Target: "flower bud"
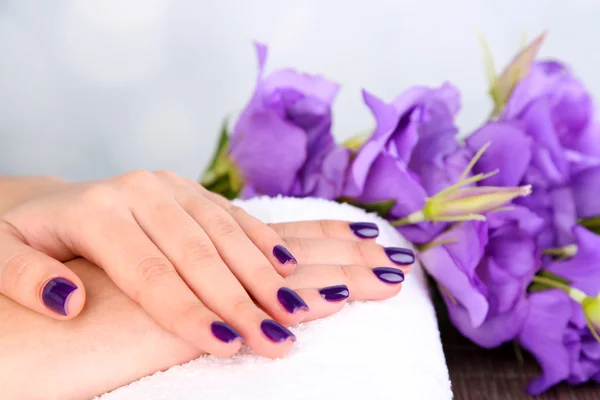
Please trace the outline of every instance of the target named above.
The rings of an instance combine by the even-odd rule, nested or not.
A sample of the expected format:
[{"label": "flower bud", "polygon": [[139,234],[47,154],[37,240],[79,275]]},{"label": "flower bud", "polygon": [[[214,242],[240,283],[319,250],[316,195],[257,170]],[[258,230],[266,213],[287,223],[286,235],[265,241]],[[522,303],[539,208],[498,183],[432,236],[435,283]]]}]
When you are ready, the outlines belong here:
[{"label": "flower bud", "polygon": [[479,174],[466,178],[475,164],[488,147],[489,143],[480,149],[471,161],[461,176],[459,182],[439,192],[432,197],[425,200],[425,204],[422,209],[409,215],[405,218],[391,222],[395,226],[415,223],[426,221],[448,222],[474,220],[485,220],[485,213],[497,211],[517,197],[526,196],[531,193],[531,186],[509,187],[477,186],[467,186],[485,179],[497,173],[497,171],[485,174]]}]

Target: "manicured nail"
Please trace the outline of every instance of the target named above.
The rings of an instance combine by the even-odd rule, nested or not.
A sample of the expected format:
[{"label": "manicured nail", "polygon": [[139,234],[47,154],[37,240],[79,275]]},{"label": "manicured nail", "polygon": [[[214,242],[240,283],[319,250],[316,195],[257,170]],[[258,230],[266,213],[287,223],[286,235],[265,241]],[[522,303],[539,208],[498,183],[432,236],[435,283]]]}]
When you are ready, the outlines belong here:
[{"label": "manicured nail", "polygon": [[337,285],[323,288],[319,290],[320,295],[327,301],[332,302],[338,302],[347,299],[349,296],[349,288],[345,285]]},{"label": "manicured nail", "polygon": [[371,238],[376,238],[379,234],[379,230],[378,226],[374,223],[368,222],[356,222],[354,223],[350,223],[350,227],[354,234],[360,238],[366,239]]},{"label": "manicured nail", "polygon": [[301,309],[308,311],[309,309],[308,305],[305,302],[296,292],[291,289],[285,287],[281,287],[277,293],[277,297],[282,306],[290,313],[293,314],[297,311]]},{"label": "manicured nail", "polygon": [[65,316],[67,315],[67,304],[70,296],[78,287],[71,282],[63,278],[55,278],[47,282],[42,291],[42,299],[47,308],[55,312]]},{"label": "manicured nail", "polygon": [[385,247],[385,252],[392,262],[399,265],[409,265],[415,263],[415,255],[413,251],[409,249],[404,248],[392,247]]},{"label": "manicured nail", "polygon": [[234,329],[226,323],[220,321],[216,321],[211,324],[211,330],[213,335],[219,340],[226,343],[230,343],[238,339],[240,339],[243,344],[244,341],[240,334]]},{"label": "manicured nail", "polygon": [[287,329],[275,321],[267,319],[268,320],[263,320],[260,326],[263,333],[267,338],[273,342],[277,343],[281,343],[291,338],[292,341],[296,341],[295,335]]},{"label": "manicured nail", "polygon": [[290,253],[288,249],[281,245],[276,245],[273,249],[273,253],[274,255],[278,260],[281,264],[286,264],[290,262],[297,263],[297,261],[294,256]]},{"label": "manicured nail", "polygon": [[391,284],[398,284],[404,281],[405,276],[402,270],[396,268],[386,267],[377,267],[372,270],[375,275],[383,282]]}]

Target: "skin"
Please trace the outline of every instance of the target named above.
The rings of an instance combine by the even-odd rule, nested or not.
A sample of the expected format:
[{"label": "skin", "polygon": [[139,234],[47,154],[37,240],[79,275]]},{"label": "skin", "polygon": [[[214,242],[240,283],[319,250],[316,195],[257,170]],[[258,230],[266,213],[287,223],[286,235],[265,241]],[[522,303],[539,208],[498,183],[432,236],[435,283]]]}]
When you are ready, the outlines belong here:
[{"label": "skin", "polygon": [[[58,264],[80,280],[79,284],[86,289],[85,306],[75,318],[48,318],[48,313],[33,311],[36,307],[25,308],[5,296],[0,296],[0,387],[3,391],[2,397],[7,399],[72,398],[90,397],[101,394],[157,371],[188,361],[208,352],[223,356],[237,351],[242,344],[238,341],[226,345],[220,355],[203,341],[190,341],[163,325],[121,289],[107,271],[80,258]],[[303,313],[302,320],[306,321],[331,315],[342,308],[347,300],[375,300],[388,298],[397,294],[402,286],[386,284],[378,280],[371,271],[373,267],[391,264],[382,247],[370,240],[359,240],[350,230],[346,221],[317,221],[269,225],[269,229],[284,243],[300,262],[285,278],[279,275],[283,285],[293,289],[304,298],[311,310]],[[31,204],[35,199],[55,196],[68,187],[61,181],[36,178],[23,181],[0,179],[0,189],[12,184],[11,198],[3,197],[0,204],[0,214],[15,209],[15,204]],[[256,329],[244,336],[247,344],[258,353],[274,358],[285,355],[294,343],[290,340],[277,344],[271,343]],[[324,300],[316,289],[339,284],[348,285],[350,296],[346,301],[332,303]],[[191,317],[190,321],[198,330],[202,330],[202,320]],[[253,308],[266,315],[265,309],[253,304]],[[296,322],[290,318],[283,324],[291,325]]]},{"label": "skin", "polygon": [[[81,258],[66,264],[85,282],[88,295],[86,306],[77,318],[66,321],[51,319],[27,309],[0,295],[0,355],[0,385],[3,399],[65,399],[88,398],[101,394],[153,373],[201,356],[204,352],[161,327],[136,303],[123,293],[102,270]],[[389,298],[397,294],[402,285],[389,285],[378,281],[366,266],[336,266],[331,264],[301,267],[287,279],[290,286],[299,288],[304,286],[317,284],[326,286],[334,283],[342,283],[348,285],[351,295],[349,300]],[[307,314],[307,320],[328,316],[343,308],[345,301],[330,303],[317,296],[306,296],[311,310]],[[285,347],[293,345],[289,341],[279,345]]]}]

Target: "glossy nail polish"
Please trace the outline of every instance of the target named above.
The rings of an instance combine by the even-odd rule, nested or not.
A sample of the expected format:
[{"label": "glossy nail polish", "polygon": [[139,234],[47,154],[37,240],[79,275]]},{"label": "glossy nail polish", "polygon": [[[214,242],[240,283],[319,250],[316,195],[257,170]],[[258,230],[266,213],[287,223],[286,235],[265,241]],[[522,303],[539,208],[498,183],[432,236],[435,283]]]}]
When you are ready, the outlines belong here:
[{"label": "glossy nail polish", "polygon": [[219,340],[226,343],[230,343],[240,338],[243,344],[244,341],[240,334],[234,329],[226,323],[220,321],[216,321],[211,324],[211,331],[214,336]]},{"label": "glossy nail polish", "polygon": [[398,284],[404,281],[405,277],[403,271],[397,268],[385,267],[375,267],[372,271],[382,282],[390,284]]},{"label": "glossy nail polish", "polygon": [[415,263],[415,255],[413,251],[405,248],[391,247],[384,248],[385,252],[392,262],[398,265],[409,265]]},{"label": "glossy nail polish", "polygon": [[42,300],[48,309],[65,316],[67,315],[67,304],[69,296],[78,288],[75,284],[63,278],[54,278],[46,283],[42,291]]},{"label": "glossy nail polish", "polygon": [[327,301],[332,302],[338,302],[347,299],[349,296],[349,288],[345,285],[337,285],[323,288],[319,290],[320,295]]},{"label": "glossy nail polish", "polygon": [[378,237],[379,233],[379,228],[375,223],[367,222],[356,222],[354,223],[350,223],[350,227],[353,232],[357,237],[365,239],[374,238]]},{"label": "glossy nail polish", "polygon": [[277,298],[282,306],[290,313],[293,314],[297,311],[303,309],[307,311],[310,310],[308,306],[305,302],[296,292],[291,289],[283,287],[278,290],[277,294]]},{"label": "glossy nail polish", "polygon": [[273,249],[273,254],[281,264],[286,264],[291,262],[293,263],[297,263],[297,261],[294,256],[290,253],[288,249],[281,245],[276,245]]},{"label": "glossy nail polish", "polygon": [[277,343],[281,343],[289,339],[296,341],[295,335],[287,329],[275,321],[267,319],[262,321],[260,327],[263,333],[267,338],[273,342]]}]

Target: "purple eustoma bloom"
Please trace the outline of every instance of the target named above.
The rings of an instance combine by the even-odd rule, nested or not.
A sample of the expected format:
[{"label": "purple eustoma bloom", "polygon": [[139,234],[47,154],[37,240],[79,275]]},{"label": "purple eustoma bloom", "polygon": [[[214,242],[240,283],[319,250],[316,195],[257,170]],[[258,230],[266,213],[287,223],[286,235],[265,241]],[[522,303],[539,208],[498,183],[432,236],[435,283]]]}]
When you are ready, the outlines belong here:
[{"label": "purple eustoma bloom", "polygon": [[262,195],[276,196],[280,194],[297,197],[311,196],[332,199],[338,198],[341,194],[349,161],[349,151],[335,144],[331,131],[331,107],[338,90],[338,85],[321,77],[298,73],[290,69],[281,69],[263,77],[268,48],[261,44],[256,44],[259,70],[255,91],[249,103],[241,114],[232,132],[229,156],[246,184],[241,193],[243,197]]},{"label": "purple eustoma bloom", "polygon": [[591,191],[582,184],[573,187],[574,180],[580,174],[584,174],[578,180],[586,182],[595,179],[589,169],[600,165],[600,129],[593,116],[593,106],[588,92],[563,64],[555,62],[538,62],[533,67],[529,75],[517,84],[499,121],[487,123],[467,139],[468,146],[474,149],[490,141],[491,145],[474,169],[475,173],[497,169],[501,172],[488,180],[486,184],[503,186],[532,185],[533,195],[515,201],[533,211],[547,221],[547,228],[540,234],[539,243],[543,248],[564,246],[573,242],[571,229],[577,223],[578,209],[589,209]]},{"label": "purple eustoma bloom", "polygon": [[[345,195],[361,203],[373,203],[394,199],[395,204],[387,217],[391,219],[400,219],[422,208],[426,198],[457,182],[461,174],[467,165],[471,154],[455,140],[457,129],[454,123],[454,118],[460,107],[458,91],[448,83],[439,88],[413,87],[402,94],[390,103],[386,103],[366,91],[363,92],[364,101],[371,111],[377,124],[372,136],[365,142],[356,155],[349,174]],[[424,223],[399,228],[406,238],[416,243],[426,243],[444,228],[444,224]]]},{"label": "purple eustoma bloom", "polygon": [[526,291],[535,273],[541,268],[540,251],[536,243],[536,236],[543,226],[543,221],[533,213],[523,207],[517,206],[513,209],[490,214],[485,222],[478,221],[462,223],[436,237],[435,241],[447,243],[421,252],[420,258],[424,266],[439,284],[453,324],[466,336],[482,347],[495,347],[516,337],[520,333],[527,316],[529,307],[526,296]]},{"label": "purple eustoma bloom", "polygon": [[[587,326],[586,319],[581,305],[570,298],[568,294],[560,290],[555,289],[534,293],[529,296],[530,312],[519,340],[522,346],[534,355],[542,367],[543,371],[542,375],[531,382],[528,387],[528,392],[533,395],[541,393],[557,383],[565,380],[572,384],[581,384],[591,379],[600,383],[600,344],[592,335]],[[600,292],[600,237],[582,227],[577,227],[572,230],[578,249],[576,255],[568,260],[555,262],[546,267],[548,271],[569,281],[571,286],[580,290],[590,296],[597,296]]]}]

